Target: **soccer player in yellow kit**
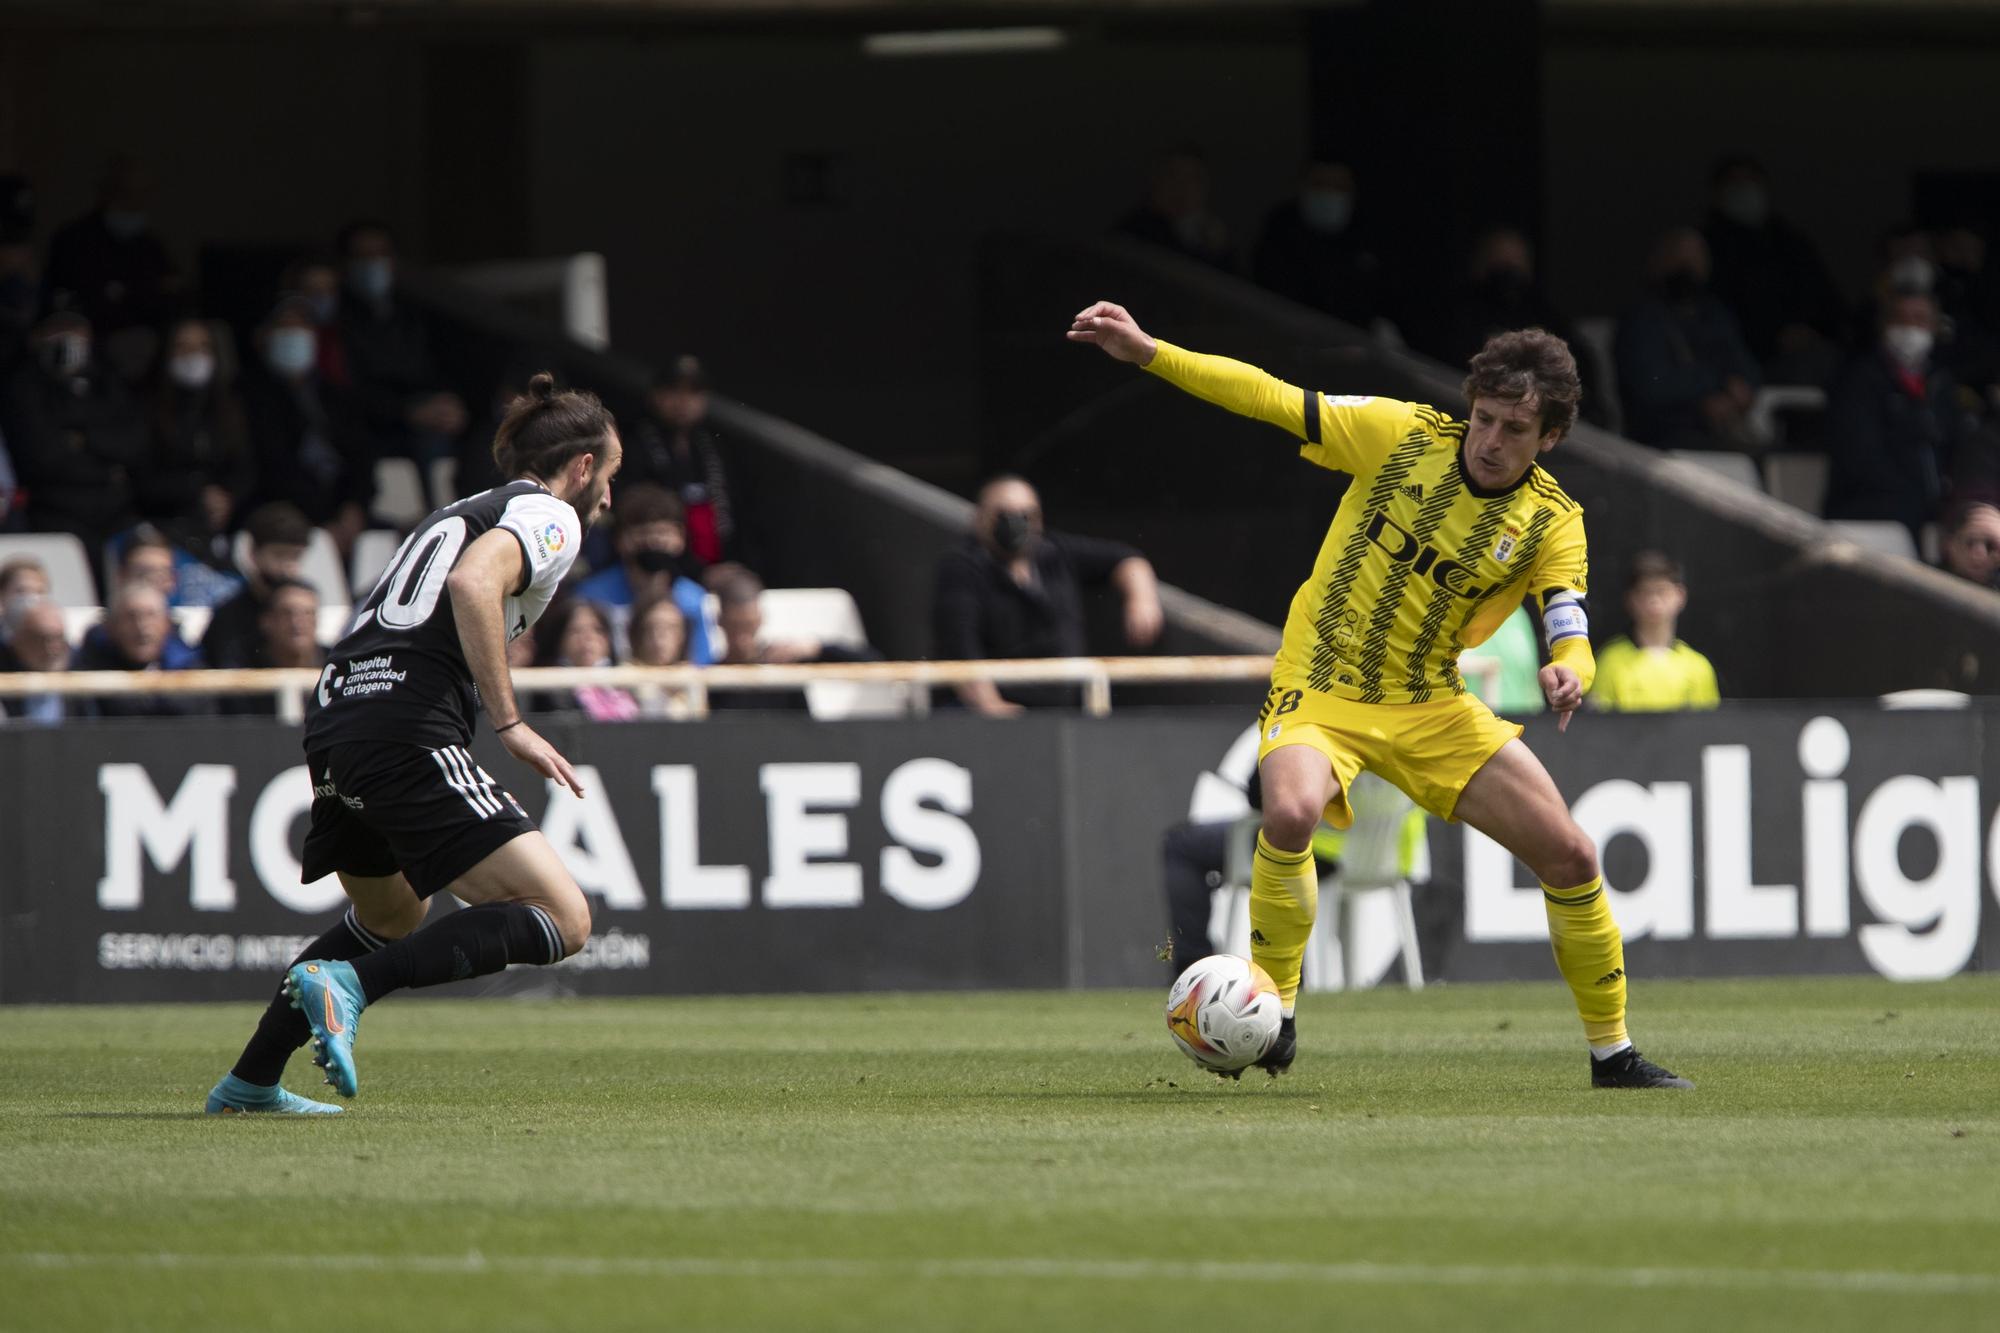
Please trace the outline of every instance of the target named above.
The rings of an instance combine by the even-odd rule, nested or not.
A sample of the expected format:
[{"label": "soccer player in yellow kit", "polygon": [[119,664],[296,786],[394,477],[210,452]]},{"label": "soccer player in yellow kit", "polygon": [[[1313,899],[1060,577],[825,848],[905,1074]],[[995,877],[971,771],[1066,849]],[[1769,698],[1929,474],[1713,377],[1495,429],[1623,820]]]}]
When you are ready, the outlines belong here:
[{"label": "soccer player in yellow kit", "polygon": [[1470,420],[1461,423],[1428,406],[1374,397],[1333,397],[1297,388],[1242,362],[1188,351],[1148,336],[1124,308],[1102,301],[1079,313],[1067,336],[1145,369],[1198,398],[1285,429],[1302,439],[1305,460],[1353,475],[1309,577],[1293,599],[1260,721],[1259,767],[1264,797],[1250,899],[1253,957],[1278,983],[1285,1016],[1278,1041],[1260,1064],[1274,1075],[1289,1067],[1297,1051],[1293,1007],[1318,902],[1310,837],[1322,814],[1338,828],[1352,824],[1345,791],[1362,769],[1377,772],[1438,817],[1466,822],[1498,842],[1538,874],[1557,964],[1575,998],[1590,1049],[1593,1086],[1691,1088],[1692,1084],[1643,1058],[1628,1038],[1622,938],[1609,910],[1594,848],[1515,725],[1499,719],[1465,688],[1456,667],[1459,652],[1484,641],[1525,598],[1541,613],[1552,660],[1539,674],[1544,696],[1565,729],[1594,675],[1586,618],[1587,556],[1581,509],[1537,462],[1573,424],[1581,391],[1574,360],[1563,340],[1537,329],[1495,335],[1473,359],[1464,387]]}]

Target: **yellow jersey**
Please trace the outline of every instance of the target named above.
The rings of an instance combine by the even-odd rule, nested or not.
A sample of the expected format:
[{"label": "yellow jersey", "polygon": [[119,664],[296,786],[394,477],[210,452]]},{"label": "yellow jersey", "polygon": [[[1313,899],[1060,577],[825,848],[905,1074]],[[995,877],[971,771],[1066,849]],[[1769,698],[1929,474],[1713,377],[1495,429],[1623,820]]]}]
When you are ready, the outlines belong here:
[{"label": "yellow jersey", "polygon": [[1629,638],[1622,635],[1608,644],[1600,658],[1591,702],[1596,706],[1615,711],[1661,711],[1713,708],[1719,704],[1719,691],[1714,671],[1707,658],[1678,639],[1669,649],[1655,651],[1641,648]]},{"label": "yellow jersey", "polygon": [[[1292,599],[1273,679],[1365,703],[1420,703],[1466,690],[1456,666],[1460,650],[1484,642],[1527,597],[1542,603],[1564,591],[1580,600],[1587,591],[1587,553],[1581,508],[1538,463],[1502,492],[1483,489],[1465,473],[1459,457],[1466,426],[1432,407],[1385,398],[1329,396],[1297,388],[1242,362],[1187,351],[1162,341],[1148,371],[1205,400],[1285,429],[1301,439],[1303,459],[1354,477],[1333,518],[1310,576]],[[1589,688],[1587,641],[1580,634],[1564,648],[1583,645],[1582,683]]]}]

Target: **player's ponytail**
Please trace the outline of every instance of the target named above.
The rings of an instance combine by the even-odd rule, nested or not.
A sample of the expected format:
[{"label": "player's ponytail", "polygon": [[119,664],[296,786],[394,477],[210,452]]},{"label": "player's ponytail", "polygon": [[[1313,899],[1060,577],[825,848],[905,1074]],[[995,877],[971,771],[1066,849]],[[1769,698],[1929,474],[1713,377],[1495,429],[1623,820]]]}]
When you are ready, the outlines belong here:
[{"label": "player's ponytail", "polygon": [[578,390],[559,390],[553,375],[545,371],[532,375],[523,394],[510,403],[495,436],[492,453],[500,474],[508,479],[530,476],[545,479],[556,477],[577,455],[603,452],[608,434],[615,428],[615,418],[594,394]]}]

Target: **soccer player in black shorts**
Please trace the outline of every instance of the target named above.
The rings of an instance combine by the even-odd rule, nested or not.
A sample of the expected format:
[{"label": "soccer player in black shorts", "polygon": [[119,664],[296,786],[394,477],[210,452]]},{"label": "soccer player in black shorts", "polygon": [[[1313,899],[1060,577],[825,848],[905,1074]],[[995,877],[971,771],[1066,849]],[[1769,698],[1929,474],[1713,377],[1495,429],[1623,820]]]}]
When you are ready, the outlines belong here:
[{"label": "soccer player in black shorts", "polygon": [[[304,743],[314,795],[301,872],[306,883],[336,872],[351,903],[342,919],[299,955],[239,1059],[207,1097],[208,1112],[334,1113],[342,1108],[289,1094],[279,1082],[291,1054],[309,1040],[337,1093],[356,1095],[353,1039],[362,1010],[392,991],[492,974],[512,963],[554,964],[584,947],[591,919],[583,893],[517,801],[473,760],[467,749],[480,707],[508,752],[541,775],[583,794],[571,764],[522,720],[506,660],[506,644],[538,620],[573,563],[587,528],[610,508],[609,487],[623,456],[614,416],[592,394],[557,390],[550,374],[538,374],[505,414],[492,449],[505,484],[437,510],[408,537],[334,649],[309,707]],[[445,889],[469,905],[421,928],[428,898]]]}]

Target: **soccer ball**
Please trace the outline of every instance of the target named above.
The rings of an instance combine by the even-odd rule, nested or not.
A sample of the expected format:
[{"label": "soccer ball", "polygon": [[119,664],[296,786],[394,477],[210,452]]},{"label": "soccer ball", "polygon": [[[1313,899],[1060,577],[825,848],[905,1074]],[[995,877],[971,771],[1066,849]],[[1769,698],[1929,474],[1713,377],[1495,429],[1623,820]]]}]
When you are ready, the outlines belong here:
[{"label": "soccer ball", "polygon": [[1205,1069],[1225,1073],[1245,1069],[1266,1054],[1279,1033],[1282,1003],[1275,983],[1259,965],[1238,956],[1218,954],[1192,963],[1172,985],[1165,1008],[1168,1031],[1182,1051]]}]

